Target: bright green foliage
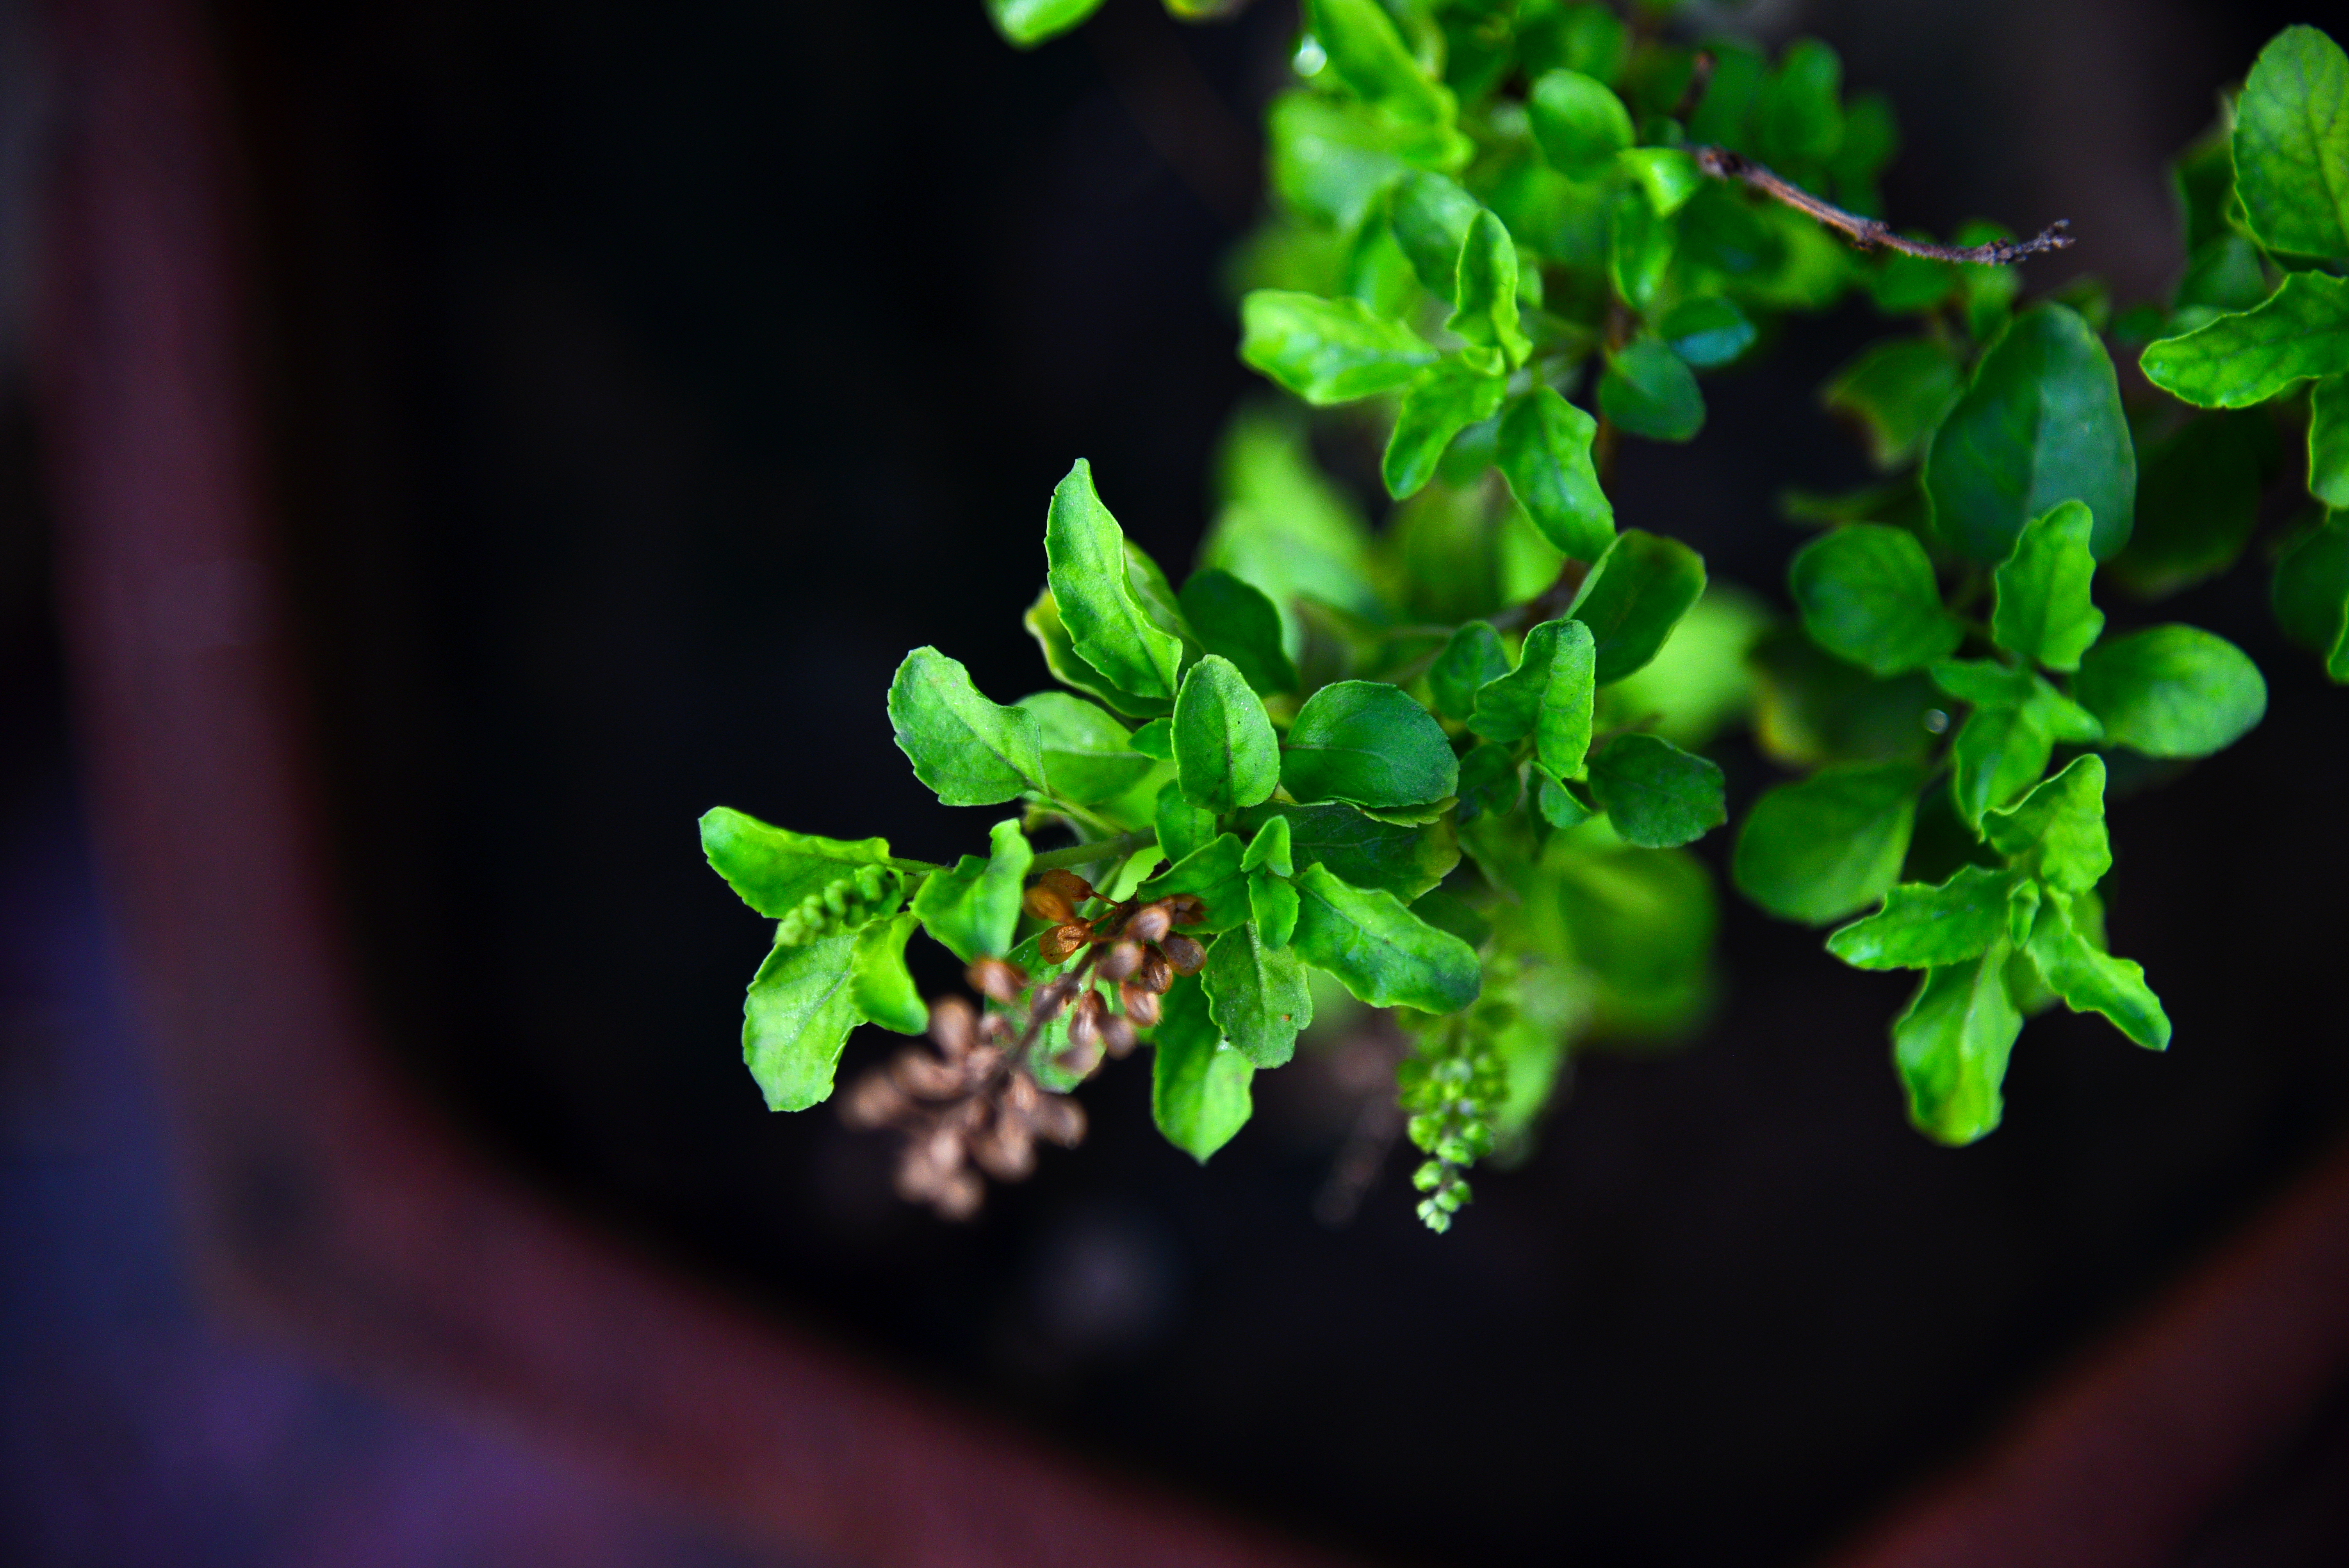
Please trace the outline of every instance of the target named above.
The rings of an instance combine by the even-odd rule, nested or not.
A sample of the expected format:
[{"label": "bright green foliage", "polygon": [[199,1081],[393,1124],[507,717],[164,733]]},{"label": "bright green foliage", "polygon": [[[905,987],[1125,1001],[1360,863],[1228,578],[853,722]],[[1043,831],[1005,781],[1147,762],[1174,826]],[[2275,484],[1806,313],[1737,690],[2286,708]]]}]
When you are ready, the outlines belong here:
[{"label": "bright green foliage", "polygon": [[1838,929],[1828,937],[1827,951],[1857,968],[1938,968],[1977,957],[2006,935],[2011,876],[1976,865],[1967,865],[1940,885],[1903,884],[1889,889],[1880,912]]},{"label": "bright green foliage", "polygon": [[1894,1064],[1906,1089],[1912,1125],[1938,1141],[1957,1146],[1975,1141],[1995,1130],[2002,1117],[2002,1084],[2023,1020],[2007,989],[2004,970],[2011,949],[2002,938],[1976,960],[1929,971],[1910,1004],[1893,1026]]},{"label": "bright green foliage", "polygon": [[1034,855],[1016,820],[998,822],[990,831],[991,852],[986,860],[966,854],[955,867],[931,873],[916,893],[911,908],[929,934],[966,962],[984,954],[1001,954],[1011,946],[1019,911],[1022,883]]},{"label": "bright green foliage", "polygon": [[1991,626],[1997,645],[2051,670],[2071,672],[2102,632],[2105,617],[2090,602],[2090,583],[2096,566],[2089,551],[2092,520],[2086,506],[2069,500],[2025,526],[2012,556],[1994,573],[1996,598]]},{"label": "bright green foliage", "polygon": [[1268,799],[1280,780],[1279,744],[1262,704],[1235,665],[1218,655],[1209,654],[1194,664],[1184,676],[1173,718],[1173,741],[1178,780],[1185,800],[1202,810],[1219,815]]},{"label": "bright green foliage", "polygon": [[753,978],[747,995],[742,1039],[744,1058],[771,1110],[802,1110],[830,1097],[835,1068],[851,1029],[860,1021],[853,987],[858,936],[840,932],[795,947],[774,947]]},{"label": "bright green foliage", "polygon": [[1754,326],[1730,298],[1721,295],[1707,295],[1686,300],[1667,312],[1658,325],[1658,331],[1674,353],[1694,368],[1710,368],[1733,362],[1754,344],[1757,335]]},{"label": "bright green foliage", "polygon": [[1732,871],[1740,891],[1774,914],[1817,924],[1841,918],[1884,895],[1895,882],[1909,848],[1924,771],[1910,762],[1847,764],[1822,769],[1808,779],[1774,789],[1754,804],[1739,836]]},{"label": "bright green foliage", "polygon": [[2312,495],[2333,510],[2349,510],[2349,372],[2328,377],[2312,387],[2308,450],[2309,489]]},{"label": "bright green foliage", "polygon": [[1422,72],[1389,15],[1373,0],[1307,0],[1305,23],[1327,52],[1330,68],[1361,98],[1408,123],[1449,124],[1454,112],[1453,94]]},{"label": "bright green foliage", "polygon": [[1478,692],[1487,684],[1508,675],[1512,668],[1509,655],[1491,624],[1478,619],[1458,626],[1429,668],[1428,678],[1437,711],[1447,717],[1466,720],[1475,709]]},{"label": "bright green foliage", "polygon": [[1267,695],[1292,691],[1301,683],[1299,672],[1285,650],[1278,609],[1262,591],[1230,572],[1210,567],[1194,573],[1183,586],[1178,601],[1183,617],[1207,653],[1228,659],[1256,692]]},{"label": "bright green foliage", "polygon": [[2276,617],[2286,636],[2323,660],[2327,674],[2334,682],[2349,682],[2349,521],[2336,515],[2301,539],[2278,561],[2271,593]]},{"label": "bright green foliage", "polygon": [[1789,568],[1789,590],[1800,611],[1806,631],[1819,646],[1878,676],[1889,676],[1926,666],[1955,651],[1962,635],[1961,625],[1943,609],[1931,563],[1915,536],[1897,528],[1863,523],[1834,531],[1798,552]]},{"label": "bright green foliage", "polygon": [[2262,50],[2236,104],[2232,148],[2237,187],[2251,230],[2270,249],[2317,257],[2349,258],[2349,56],[2326,34],[2305,26],[2285,28]]},{"label": "bright green foliage", "polygon": [[1049,586],[1077,655],[1119,689],[1148,697],[1174,696],[1184,649],[1180,636],[1156,623],[1139,593],[1123,532],[1096,493],[1088,462],[1080,459],[1054,491],[1045,537]]},{"label": "bright green foliage", "polygon": [[1822,388],[1821,400],[1827,408],[1857,423],[1866,433],[1871,459],[1878,469],[1897,469],[1914,459],[1963,390],[1961,366],[1950,346],[1934,338],[1890,340],[1870,347],[1839,372]]},{"label": "bright green foliage", "polygon": [[1016,46],[1028,48],[1077,26],[1100,7],[1102,0],[986,0],[988,14],[1004,38]]},{"label": "bright green foliage", "polygon": [[2196,627],[2173,624],[2155,627],[2100,645],[2083,662],[2075,689],[2080,701],[2101,720],[2108,740],[2155,757],[2204,757],[2227,747],[2257,724],[2266,710],[2266,686],[2255,664],[2230,643]]},{"label": "bright green foliage", "polygon": [[1421,921],[1388,891],[1358,889],[1340,881],[1325,864],[1302,867],[1295,879],[1301,903],[1292,945],[1299,958],[1336,975],[1357,999],[1379,1006],[1404,1006],[1433,1013],[1453,1012],[1475,999],[1481,970],[1475,953],[1462,939]]},{"label": "bright green foliage", "polygon": [[1293,934],[1299,906],[1299,896],[1290,880],[1295,871],[1289,819],[1277,815],[1267,819],[1252,839],[1241,864],[1247,878],[1252,933],[1268,949],[1285,949]]},{"label": "bright green foliage", "polygon": [[1589,627],[1594,641],[1595,679],[1601,686],[1619,681],[1640,670],[1654,658],[1705,592],[1706,577],[1702,558],[1682,542],[1630,529],[1620,534],[1591,569],[1571,604],[1568,614]]},{"label": "bright green foliage", "polygon": [[1603,553],[1615,536],[1613,510],[1600,485],[1590,455],[1597,420],[1545,386],[1512,405],[1499,430],[1498,464],[1514,493],[1545,539],[1571,558],[1592,562]]},{"label": "bright green foliage", "polygon": [[1500,351],[1512,367],[1523,362],[1532,347],[1520,325],[1518,309],[1519,265],[1516,248],[1503,222],[1490,211],[1480,211],[1472,222],[1460,249],[1454,295],[1458,306],[1445,323],[1445,328],[1474,346]]},{"label": "bright green foliage", "polygon": [[1418,1207],[1419,1219],[1432,1230],[1442,1234],[1472,1195],[1462,1172],[1495,1148],[1495,1122],[1507,1094],[1507,1077],[1493,1037],[1512,1019],[1434,1019],[1414,1030],[1413,1050],[1397,1068],[1400,1104],[1409,1116],[1405,1131],[1414,1146],[1432,1157],[1414,1172],[1413,1186],[1424,1195]]},{"label": "bright green foliage", "polygon": [[1459,848],[1449,825],[1439,816],[1434,821],[1415,825],[1382,821],[1345,804],[1305,805],[1271,804],[1237,816],[1243,830],[1260,831],[1264,822],[1277,815],[1289,822],[1292,858],[1296,865],[1325,864],[1339,877],[1355,887],[1389,890],[1409,903],[1436,885],[1459,861]]},{"label": "bright green foliage", "polygon": [[1547,162],[1563,173],[1576,180],[1589,180],[1606,172],[1619,152],[1630,147],[1634,139],[1631,118],[1619,98],[1602,83],[1578,72],[1562,68],[1546,73],[1533,83],[1526,103],[1533,138]]},{"label": "bright green foliage", "polygon": [[1507,381],[1475,365],[1466,355],[1447,356],[1411,383],[1405,390],[1382,462],[1382,478],[1390,494],[1399,499],[1417,493],[1434,477],[1438,462],[1462,429],[1490,418],[1500,408]]},{"label": "bright green foliage", "polygon": [[1237,834],[1221,833],[1172,864],[1168,869],[1142,884],[1139,896],[1154,900],[1178,893],[1193,893],[1206,902],[1206,913],[1195,928],[1211,934],[1233,928],[1251,917],[1247,882],[1242,865],[1246,847]]},{"label": "bright green foliage", "polygon": [[1371,808],[1411,806],[1442,799],[1454,793],[1458,763],[1436,719],[1401,688],[1381,681],[1343,681],[1321,688],[1299,710],[1281,750],[1279,782],[1299,801],[1340,800]]},{"label": "bright green foliage", "polygon": [[1168,1140],[1203,1163],[1235,1135],[1252,1115],[1250,1087],[1255,1067],[1224,1040],[1212,1019],[1207,995],[1198,979],[1179,978],[1164,997],[1162,1020],[1154,1034],[1153,1119]]},{"label": "bright green foliage", "polygon": [[1483,208],[1457,181],[1441,174],[1415,170],[1396,181],[1392,197],[1392,223],[1394,239],[1422,285],[1448,304],[1455,301],[1462,252],[1471,226]]},{"label": "bright green foliage", "polygon": [[1152,758],[1133,749],[1127,728],[1097,706],[1062,692],[1045,691],[1023,698],[1019,706],[1038,721],[1042,739],[1042,758],[1048,792],[1056,799],[1089,807],[1111,800],[1140,783],[1152,770]]},{"label": "bright green foliage", "polygon": [[2095,1012],[2104,1016],[2134,1042],[2151,1050],[2166,1050],[2171,1036],[2171,1026],[2157,997],[2146,985],[2140,965],[2105,954],[2077,929],[2065,910],[2065,901],[2057,894],[2039,904],[2026,950],[2042,981],[2074,1012]]},{"label": "bright green foliage", "polygon": [[1607,367],[1599,381],[1597,400],[1602,415],[1630,433],[1664,441],[1683,442],[1692,439],[1702,428],[1705,415],[1704,400],[1688,364],[1661,340],[1643,336],[1609,356]]},{"label": "bright green foliage", "polygon": [[821,900],[828,890],[839,889],[868,903],[880,900],[882,884],[876,880],[859,882],[864,873],[884,872],[892,864],[886,840],[838,841],[775,828],[739,811],[720,806],[705,814],[698,824],[705,858],[744,902],[760,913],[780,920],[796,913],[811,894]]},{"label": "bright green foliage", "polygon": [[1717,765],[1651,735],[1635,733],[1616,737],[1589,763],[1590,789],[1624,841],[1645,848],[1664,849],[1689,843],[1726,821],[1723,777]]},{"label": "bright green foliage", "polygon": [[897,744],[910,760],[916,777],[947,805],[989,805],[1012,799],[1043,784],[1041,729],[1035,718],[1022,708],[999,707],[978,693],[964,665],[928,646],[910,652],[896,672],[889,690],[888,710]]},{"label": "bright green foliage", "polygon": [[2305,380],[2349,372],[2349,280],[2309,273],[2293,273],[2277,292],[2251,310],[2220,316],[2184,335],[2158,341],[2144,350],[2139,365],[2149,382],[2184,401],[2203,407],[2240,408],[2273,398]]},{"label": "bright green foliage", "polygon": [[1402,387],[1439,357],[1436,350],[1404,325],[1381,318],[1360,301],[1349,298],[1326,300],[1300,293],[1260,289],[1243,301],[1241,356],[1246,362],[1313,405],[1348,401]]},{"label": "bright green foliage", "polygon": [[857,933],[852,965],[852,1001],[860,1017],[897,1033],[919,1034],[928,1027],[928,1008],[922,999],[905,962],[905,948],[920,918],[911,912],[867,924]]},{"label": "bright green foliage", "polygon": [[1533,738],[1537,758],[1546,771],[1557,778],[1581,778],[1590,737],[1595,693],[1596,649],[1589,628],[1578,620],[1544,622],[1527,634],[1518,668],[1485,685],[1477,694],[1468,728],[1489,740],[1513,742]]},{"label": "bright green foliage", "polygon": [[2110,868],[2111,858],[2103,813],[2106,770],[2101,757],[2078,758],[2059,773],[2040,785],[2013,809],[1990,812],[1984,820],[1984,836],[1992,848],[2009,857],[2011,866],[2061,892],[2088,892]]},{"label": "bright green foliage", "polygon": [[1294,951],[1267,942],[1253,921],[1221,934],[1208,950],[1206,965],[1200,976],[1210,1000],[1213,1019],[1231,1046],[1257,1068],[1278,1068],[1292,1058],[1297,1034],[1312,1022],[1312,1007],[1304,968]]}]

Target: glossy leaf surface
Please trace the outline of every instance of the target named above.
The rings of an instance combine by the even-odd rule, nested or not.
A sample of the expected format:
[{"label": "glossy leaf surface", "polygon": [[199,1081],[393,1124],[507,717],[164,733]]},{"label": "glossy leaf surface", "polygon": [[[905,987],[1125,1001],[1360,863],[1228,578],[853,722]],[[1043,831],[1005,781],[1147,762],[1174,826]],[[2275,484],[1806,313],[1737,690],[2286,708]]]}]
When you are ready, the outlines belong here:
[{"label": "glossy leaf surface", "polygon": [[2109,740],[2157,758],[2204,757],[2224,748],[2255,726],[2265,714],[2266,685],[2254,662],[2226,640],[2190,625],[2171,624],[2151,628],[2098,645],[2083,662],[2075,686],[2077,699],[2101,720]]},{"label": "glossy leaf surface", "polygon": [[1809,779],[1774,789],[1754,803],[1739,834],[1732,872],[1740,891],[1773,914],[1816,924],[1842,918],[1883,896],[1897,881],[1910,841],[1924,770],[1908,762],[1847,765],[1824,769]]},{"label": "glossy leaf surface", "polygon": [[1681,542],[1638,530],[1628,530],[1619,535],[1587,576],[1567,613],[1589,627],[1594,642],[1594,677],[1601,686],[1622,679],[1647,665],[1661,649],[1682,620],[1703,595],[1706,579],[1702,558]]},{"label": "glossy leaf surface", "polygon": [[894,676],[886,703],[897,746],[908,758],[917,779],[948,805],[999,804],[1043,785],[1041,731],[1037,720],[1023,709],[995,705],[978,692],[964,665],[929,646],[908,653]]},{"label": "glossy leaf surface", "polygon": [[1475,1000],[1482,975],[1474,950],[1459,938],[1414,916],[1391,892],[1353,888],[1341,881],[1324,864],[1304,866],[1296,878],[1301,906],[1291,946],[1301,959],[1335,975],[1357,999],[1376,1006],[1406,1006],[1434,1013],[1454,1012]]},{"label": "glossy leaf surface", "polygon": [[1185,673],[1173,719],[1173,740],[1178,779],[1185,799],[1200,810],[1218,815],[1267,799],[1280,782],[1279,743],[1262,703],[1235,665],[1217,655],[1204,655]]},{"label": "glossy leaf surface", "polygon": [[1210,947],[1200,978],[1209,998],[1213,1020],[1229,1044],[1257,1068],[1278,1068],[1292,1058],[1298,1032],[1312,1022],[1312,1006],[1304,968],[1294,951],[1267,943],[1252,921],[1221,934]]},{"label": "glossy leaf surface", "polygon": [[1406,693],[1389,683],[1359,680],[1334,683],[1315,693],[1299,710],[1282,748],[1279,782],[1300,802],[1340,800],[1371,808],[1410,806],[1441,799],[1455,792],[1458,763],[1437,720]]},{"label": "glossy leaf surface", "polygon": [[1685,751],[1651,734],[1632,733],[1616,737],[1589,761],[1590,790],[1622,839],[1642,848],[1667,849],[1692,842],[1727,820],[1723,773],[1712,760]]}]

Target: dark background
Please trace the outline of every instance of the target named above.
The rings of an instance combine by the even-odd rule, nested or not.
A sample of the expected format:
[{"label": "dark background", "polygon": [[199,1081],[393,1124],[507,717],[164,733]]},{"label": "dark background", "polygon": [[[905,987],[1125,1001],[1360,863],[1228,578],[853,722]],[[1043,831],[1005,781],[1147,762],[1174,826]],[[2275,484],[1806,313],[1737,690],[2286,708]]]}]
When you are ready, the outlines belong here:
[{"label": "dark background", "polygon": [[[1258,1078],[1259,1119],[1202,1171],[1150,1130],[1145,1057],[1088,1090],[1094,1137],[955,1229],[889,1198],[885,1142],[764,1110],[738,1058],[740,995],[770,935],[699,861],[692,820],[712,803],[936,859],[969,848],[990,816],[937,807],[891,746],[881,696],[905,647],[936,643],[1002,701],[1047,683],[1018,615],[1039,584],[1044,500],[1072,457],[1087,455],[1125,528],[1180,576],[1207,521],[1206,458],[1231,407],[1262,389],[1238,364],[1217,266],[1253,209],[1257,110],[1280,78],[1294,17],[1268,0],[1228,26],[1180,30],[1140,0],[1033,54],[1004,48],[972,3],[219,8],[247,167],[274,479],[346,878],[402,1059],[471,1135],[620,1235],[1100,1455],[1323,1539],[1403,1561],[1574,1553],[1592,1563],[1784,1562],[1821,1549],[1987,1433],[2022,1395],[2303,1169],[2349,1109],[2336,987],[2344,700],[2272,634],[2261,561],[2158,611],[2111,604],[2116,621],[2185,618],[2234,637],[2271,676],[2270,718],[2234,750],[2116,809],[2115,945],[2145,963],[2178,1026],[2167,1058],[2062,1013],[2028,1026],[2009,1081],[2009,1124],[1974,1150],[1940,1150],[1906,1130],[1883,1037],[1907,981],[1842,969],[1806,934],[1725,900],[1723,1005],[1687,1049],[1648,1060],[1589,1057],[1526,1166],[1489,1174],[1452,1236],[1418,1228],[1397,1159],[1342,1229],[1310,1213],[1354,1105],[1323,1068]],[[2160,290],[2178,260],[2160,168],[2288,14],[2259,6],[1764,5],[1736,25],[1821,34],[1843,52],[1848,87],[1891,93],[1908,140],[1885,188],[1898,222],[2074,221],[2082,243],[2029,275],[2033,289],[2096,270],[2128,301]],[[1812,391],[1879,325],[1857,308],[1799,325],[1766,366],[1708,381],[1709,427],[1690,448],[1630,445],[1619,470],[1620,521],[1690,540],[1721,575],[1773,595],[1794,535],[1772,515],[1775,490],[1864,477]],[[35,799],[65,740],[30,526],[12,527],[11,800]],[[17,392],[0,457],[20,521],[37,516],[37,425]],[[2345,1398],[2270,1490],[2339,1478]],[[1735,745],[1724,755],[1739,809],[1772,775]]]}]

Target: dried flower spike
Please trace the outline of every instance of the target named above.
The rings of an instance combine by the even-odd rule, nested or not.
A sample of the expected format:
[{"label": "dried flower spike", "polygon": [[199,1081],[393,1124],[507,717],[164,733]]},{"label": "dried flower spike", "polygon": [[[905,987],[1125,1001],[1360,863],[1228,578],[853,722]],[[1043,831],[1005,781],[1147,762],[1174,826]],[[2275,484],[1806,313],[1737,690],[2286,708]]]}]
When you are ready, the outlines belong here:
[{"label": "dried flower spike", "polygon": [[1050,890],[1067,901],[1072,907],[1096,896],[1093,886],[1081,876],[1064,870],[1053,869],[1042,872],[1038,880],[1038,885]]}]

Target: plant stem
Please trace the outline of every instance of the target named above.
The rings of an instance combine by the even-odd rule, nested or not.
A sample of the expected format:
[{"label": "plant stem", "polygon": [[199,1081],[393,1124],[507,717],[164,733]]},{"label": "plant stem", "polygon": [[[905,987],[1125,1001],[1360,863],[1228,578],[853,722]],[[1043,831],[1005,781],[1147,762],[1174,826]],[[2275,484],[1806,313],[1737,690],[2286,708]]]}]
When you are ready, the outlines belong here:
[{"label": "plant stem", "polygon": [[1156,834],[1151,831],[1135,831],[1103,840],[1082,843],[1037,854],[1030,864],[1032,871],[1068,869],[1123,858],[1154,842]]},{"label": "plant stem", "polygon": [[1988,265],[2006,265],[2040,253],[2069,247],[2075,241],[2066,232],[2069,220],[2057,220],[2029,241],[1996,240],[1979,246],[1959,247],[1910,240],[1897,234],[1881,220],[1861,217],[1828,203],[1742,155],[1714,146],[1692,149],[1700,170],[1714,179],[1739,181],[1846,234],[1861,250],[1884,248],[1930,260]]}]

